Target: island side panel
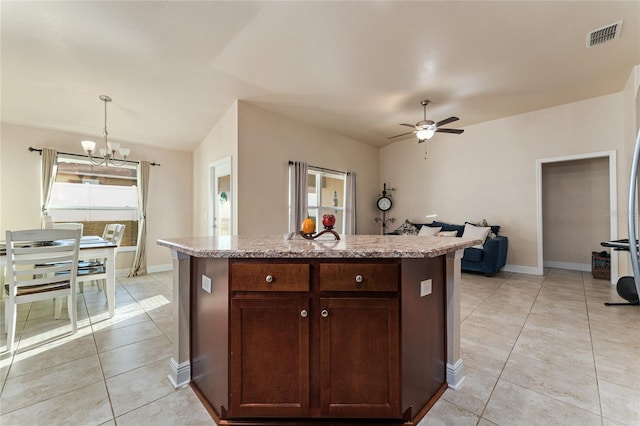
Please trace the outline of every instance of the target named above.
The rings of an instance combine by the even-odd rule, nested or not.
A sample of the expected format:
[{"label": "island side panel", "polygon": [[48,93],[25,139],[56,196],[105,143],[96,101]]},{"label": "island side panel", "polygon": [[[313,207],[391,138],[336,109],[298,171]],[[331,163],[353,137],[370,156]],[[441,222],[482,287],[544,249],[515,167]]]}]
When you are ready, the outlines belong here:
[{"label": "island side panel", "polygon": [[[191,318],[191,366],[193,382],[219,416],[223,416],[222,407],[228,411],[228,362],[229,346],[228,342],[229,318],[229,276],[228,259],[204,258],[193,258],[191,284],[192,305]],[[211,293],[203,288],[203,276],[209,277],[211,281]]]},{"label": "island side panel", "polygon": [[456,250],[455,252],[451,252],[446,255],[447,323],[447,382],[449,387],[455,390],[460,389],[465,379],[464,368],[460,347],[460,331],[461,319],[460,314],[461,310],[460,306],[461,300],[461,259],[463,254],[463,250]]},{"label": "island side panel", "polygon": [[191,380],[190,359],[190,307],[191,257],[172,249],[173,271],[173,278],[172,301],[174,319],[172,329],[172,357],[170,361],[168,379],[175,389],[188,385]]},{"label": "island side panel", "polygon": [[[402,280],[401,294],[402,312],[402,354],[403,412],[412,407],[411,416],[417,423],[443,392],[446,381],[446,353],[445,264],[444,255],[434,258],[412,259],[403,259],[401,268]],[[430,292],[427,288],[431,280]]]}]

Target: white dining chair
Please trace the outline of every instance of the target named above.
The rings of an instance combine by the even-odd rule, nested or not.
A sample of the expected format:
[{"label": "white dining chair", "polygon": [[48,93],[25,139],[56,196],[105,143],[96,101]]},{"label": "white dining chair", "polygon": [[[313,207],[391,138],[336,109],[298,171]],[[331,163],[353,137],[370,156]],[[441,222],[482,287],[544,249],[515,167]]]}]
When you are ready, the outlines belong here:
[{"label": "white dining chair", "polygon": [[[95,259],[89,262],[79,262],[79,269],[78,273],[80,278],[79,285],[80,293],[84,292],[84,277],[99,273],[104,273],[105,269],[105,259]],[[107,224],[103,232],[102,238],[115,244],[119,247],[123,237],[125,228],[125,224]],[[102,290],[102,283],[104,280],[95,280],[99,290]],[[94,284],[94,280],[90,282]]]},{"label": "white dining chair", "polygon": [[83,229],[83,224],[81,223],[67,222],[59,222],[53,224],[53,229],[69,229],[73,230],[78,229],[81,231],[81,235],[82,237]]},{"label": "white dining chair", "polygon": [[107,224],[103,232],[102,238],[106,240],[111,241],[115,243],[119,246],[122,239],[124,233],[125,225],[116,223],[114,224]]},{"label": "white dining chair", "polygon": [[[7,351],[13,352],[14,348],[17,316],[17,305],[66,296],[69,316],[73,333],[77,333],[76,290],[76,283],[80,236],[80,230],[56,229],[32,229],[17,231],[6,230],[6,259],[9,282],[4,287],[7,296],[5,300],[5,323],[7,334]],[[53,316],[59,318],[59,311]]]}]

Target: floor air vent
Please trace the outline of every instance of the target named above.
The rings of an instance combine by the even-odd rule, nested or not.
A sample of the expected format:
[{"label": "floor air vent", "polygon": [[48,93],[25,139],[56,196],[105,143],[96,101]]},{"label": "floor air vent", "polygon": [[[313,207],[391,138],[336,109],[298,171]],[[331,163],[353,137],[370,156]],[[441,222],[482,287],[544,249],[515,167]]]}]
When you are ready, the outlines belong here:
[{"label": "floor air vent", "polygon": [[617,22],[598,29],[594,30],[587,34],[587,48],[589,48],[609,41],[620,37],[620,35],[622,24],[622,20]]}]

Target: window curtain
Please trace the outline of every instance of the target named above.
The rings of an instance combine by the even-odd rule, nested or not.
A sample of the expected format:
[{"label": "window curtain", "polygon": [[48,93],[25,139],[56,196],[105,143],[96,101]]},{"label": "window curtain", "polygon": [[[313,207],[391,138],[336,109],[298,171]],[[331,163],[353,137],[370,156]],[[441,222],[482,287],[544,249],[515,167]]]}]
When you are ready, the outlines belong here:
[{"label": "window curtain", "polygon": [[308,164],[304,162],[289,162],[289,232],[297,233],[301,229],[302,223],[307,216],[308,212],[307,185],[308,187]]},{"label": "window curtain", "polygon": [[138,196],[139,210],[138,232],[136,252],[133,265],[127,277],[132,277],[140,275],[144,275],[147,273],[146,260],[146,211],[148,191],[149,174],[150,164],[148,161],[141,161],[138,166],[137,175]]},{"label": "window curtain", "polygon": [[42,187],[41,190],[41,215],[42,227],[44,227],[45,217],[48,213],[47,210],[50,199],[52,187],[56,177],[57,169],[57,150],[49,148],[43,148],[41,154]]},{"label": "window curtain", "polygon": [[354,235],[357,233],[356,220],[356,173],[352,172],[348,172],[346,176],[345,207],[345,234],[350,235]]}]

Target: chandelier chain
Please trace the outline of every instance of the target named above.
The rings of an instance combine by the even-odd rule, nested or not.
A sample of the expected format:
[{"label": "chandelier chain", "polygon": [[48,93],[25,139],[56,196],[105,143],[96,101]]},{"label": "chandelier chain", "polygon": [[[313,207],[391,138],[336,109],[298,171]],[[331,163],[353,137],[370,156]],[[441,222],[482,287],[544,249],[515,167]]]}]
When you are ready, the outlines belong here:
[{"label": "chandelier chain", "polygon": [[[126,163],[126,159],[130,151],[128,148],[120,148],[119,143],[109,143],[108,138],[107,117],[107,103],[112,101],[112,98],[106,95],[100,95],[99,99],[104,102],[104,129],[103,131],[105,148],[97,150],[102,156],[94,156],[95,146],[96,146],[95,142],[89,141],[82,141],[82,145],[84,150],[87,154],[92,164],[109,166],[110,164],[118,167],[122,166]],[[120,153],[123,158],[119,160],[116,158],[116,152]]]}]

